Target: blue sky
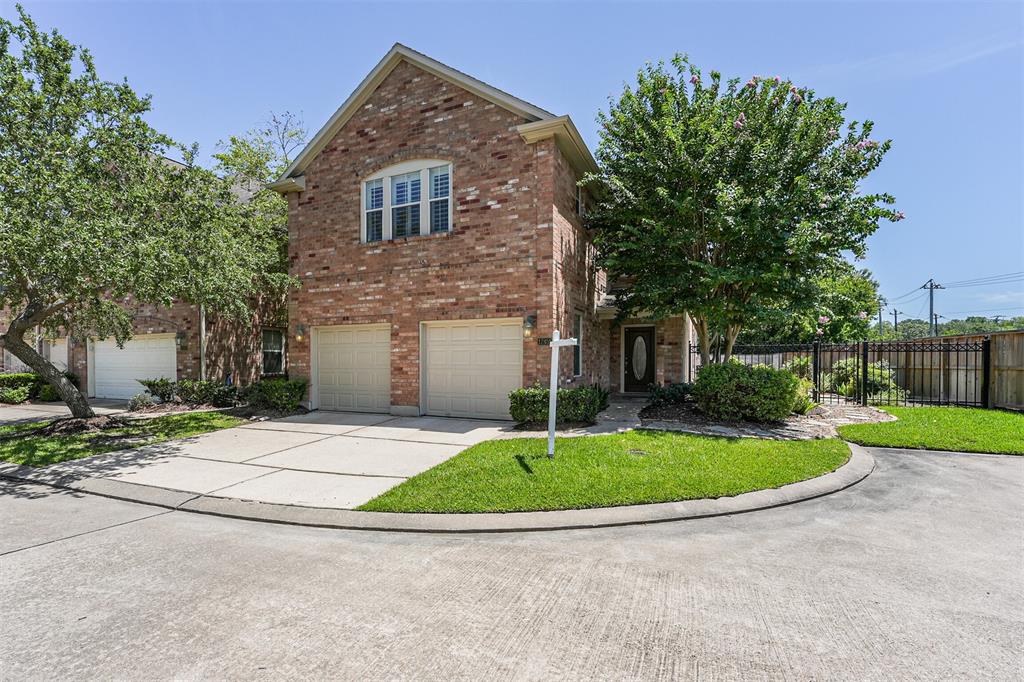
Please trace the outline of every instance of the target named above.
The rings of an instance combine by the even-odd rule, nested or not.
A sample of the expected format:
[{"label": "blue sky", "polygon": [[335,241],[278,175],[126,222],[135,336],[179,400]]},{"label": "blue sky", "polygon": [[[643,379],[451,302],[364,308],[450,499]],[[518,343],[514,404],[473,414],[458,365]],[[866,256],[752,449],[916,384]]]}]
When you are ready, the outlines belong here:
[{"label": "blue sky", "polygon": [[[907,3],[632,3],[308,3],[279,1],[268,3],[218,2],[23,2],[37,21],[92,49],[102,77],[115,80],[126,77],[136,90],[153,95],[152,124],[182,142],[197,141],[208,156],[218,140],[253,126],[273,111],[298,111],[314,133],[396,40],[558,114],[570,114],[593,149],[598,144],[594,116],[646,60],[666,59],[683,51],[705,70],[716,68],[728,76],[780,75],[849,103],[850,118],[875,120],[875,137],[894,139],[893,149],[864,190],[892,192],[908,219],[883,226],[871,240],[866,266],[873,270],[889,298],[901,297],[933,276],[941,284],[1024,270],[1024,2]],[[936,292],[936,311],[951,318],[973,311],[1007,315],[1024,314],[1024,282],[962,287]],[[908,317],[926,317],[928,300],[907,295],[895,304]],[[5,18],[14,16],[14,4],[3,0],[0,9]]]}]

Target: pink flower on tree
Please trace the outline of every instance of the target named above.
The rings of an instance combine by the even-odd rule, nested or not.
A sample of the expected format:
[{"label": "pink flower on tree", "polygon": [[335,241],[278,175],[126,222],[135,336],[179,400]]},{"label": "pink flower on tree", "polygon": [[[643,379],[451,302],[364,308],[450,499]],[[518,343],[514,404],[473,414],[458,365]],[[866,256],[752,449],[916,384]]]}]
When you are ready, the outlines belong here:
[{"label": "pink flower on tree", "polygon": [[905,216],[904,212],[900,211],[898,211],[895,216],[895,220],[898,221],[904,220]]},{"label": "pink flower on tree", "polygon": [[742,111],[734,123],[734,128],[738,130],[742,129],[745,124],[746,120],[745,115]]},{"label": "pink flower on tree", "polygon": [[696,85],[699,81],[699,77],[695,74],[691,76],[690,81],[691,84]]},{"label": "pink flower on tree", "polygon": [[817,336],[821,336],[824,334],[824,330],[822,328],[818,327],[816,330],[816,334]]},{"label": "pink flower on tree", "polygon": [[746,84],[746,87],[755,88],[758,81],[759,77],[755,75],[750,78]]},{"label": "pink flower on tree", "polygon": [[777,84],[781,84],[781,80],[780,76],[775,76],[774,78],[774,82]]},{"label": "pink flower on tree", "polygon": [[822,315],[823,316],[819,316],[818,320],[819,324],[827,324],[830,322],[830,318],[828,316]]},{"label": "pink flower on tree", "polygon": [[860,311],[858,315],[859,319],[863,321],[867,319],[868,315],[866,311]]}]

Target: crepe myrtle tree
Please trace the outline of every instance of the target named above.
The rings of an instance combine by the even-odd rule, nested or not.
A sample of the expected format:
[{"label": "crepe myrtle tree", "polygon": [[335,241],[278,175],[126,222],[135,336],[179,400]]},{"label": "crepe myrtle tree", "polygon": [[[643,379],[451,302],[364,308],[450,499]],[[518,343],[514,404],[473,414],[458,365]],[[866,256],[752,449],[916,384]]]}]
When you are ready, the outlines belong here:
[{"label": "crepe myrtle tree", "polygon": [[[50,383],[78,419],[95,416],[79,389],[25,340],[38,328],[46,335],[114,337],[120,345],[132,335],[132,315],[121,305],[128,302],[167,305],[175,299],[204,305],[228,315],[245,316],[251,296],[261,287],[289,285],[287,275],[274,270],[280,258],[279,237],[264,221],[252,220],[231,192],[231,182],[193,164],[195,149],[183,149],[145,123],[151,100],[136,94],[128,84],[103,81],[98,76],[90,53],[55,32],[42,32],[19,5],[17,22],[0,18],[0,307],[7,321],[0,331],[0,344]],[[185,163],[170,162],[165,155],[179,152]]]},{"label": "crepe myrtle tree", "polygon": [[878,229],[880,220],[898,221],[903,215],[887,207],[895,201],[889,194],[860,194],[859,183],[879,165],[891,142],[871,140],[872,122],[844,122],[845,105],[778,77],[723,80],[715,70],[706,77],[685,56],[677,55],[670,64],[647,65],[605,112],[600,112],[599,172],[583,178],[598,199],[590,214],[601,265],[612,280],[629,284],[617,300],[622,318],[642,312],[657,318],[688,312],[694,320],[703,362],[713,361],[713,348],[722,347],[721,360],[728,360],[738,334],[758,311],[778,306],[802,308],[816,296],[816,278],[828,272],[847,253],[863,258],[866,238]]}]

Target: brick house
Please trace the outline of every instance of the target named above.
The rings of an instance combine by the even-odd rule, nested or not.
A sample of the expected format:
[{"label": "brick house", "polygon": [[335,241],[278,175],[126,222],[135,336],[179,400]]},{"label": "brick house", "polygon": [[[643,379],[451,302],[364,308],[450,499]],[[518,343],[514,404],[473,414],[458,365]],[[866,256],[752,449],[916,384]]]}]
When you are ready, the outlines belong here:
[{"label": "brick house", "polygon": [[552,330],[581,339],[578,350],[562,353],[560,373],[564,385],[596,383],[623,392],[644,392],[652,382],[683,381],[691,329],[683,318],[655,321],[638,319],[616,324],[603,273],[595,267],[595,251],[581,220],[588,197],[576,184],[585,172],[597,169],[594,159],[568,116],[556,116],[397,43],[328,121],[272,188],[289,197],[289,271],[303,283],[289,298],[288,366],[292,376],[310,376],[309,407],[319,409],[380,411],[394,414],[508,418],[508,390],[548,379]]},{"label": "brick house", "polygon": [[[165,377],[172,379],[209,379],[222,382],[228,379],[238,385],[245,385],[264,376],[283,375],[285,370],[286,323],[280,305],[257,305],[250,320],[238,322],[208,314],[198,306],[177,302],[167,307],[135,304],[127,301],[126,306],[133,316],[133,337],[120,349],[113,339],[36,339],[36,349],[60,368],[74,372],[88,397],[125,399],[143,391],[138,379]],[[0,355],[0,371],[31,371],[5,349]]]}]

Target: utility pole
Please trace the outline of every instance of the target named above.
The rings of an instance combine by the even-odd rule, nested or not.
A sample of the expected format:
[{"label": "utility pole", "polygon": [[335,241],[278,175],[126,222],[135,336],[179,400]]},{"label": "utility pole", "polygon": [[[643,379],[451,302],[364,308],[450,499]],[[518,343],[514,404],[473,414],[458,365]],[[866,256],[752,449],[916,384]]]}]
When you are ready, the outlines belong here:
[{"label": "utility pole", "polygon": [[941,316],[936,313],[932,313],[932,322],[934,329],[933,336],[937,336],[939,329],[939,321],[938,321]]},{"label": "utility pole", "polygon": [[899,311],[894,309],[892,313],[894,318],[894,338],[898,341],[898,316],[903,313]]},{"label": "utility pole", "polygon": [[945,289],[942,285],[935,282],[934,279],[930,279],[920,288],[924,289],[928,289],[929,295],[929,311],[930,333],[931,336],[937,336],[937,324],[934,311],[934,291],[937,289]]},{"label": "utility pole", "polygon": [[882,326],[883,312],[883,306],[882,301],[883,300],[879,299],[878,304],[878,339],[879,341],[883,340],[883,330]]}]

